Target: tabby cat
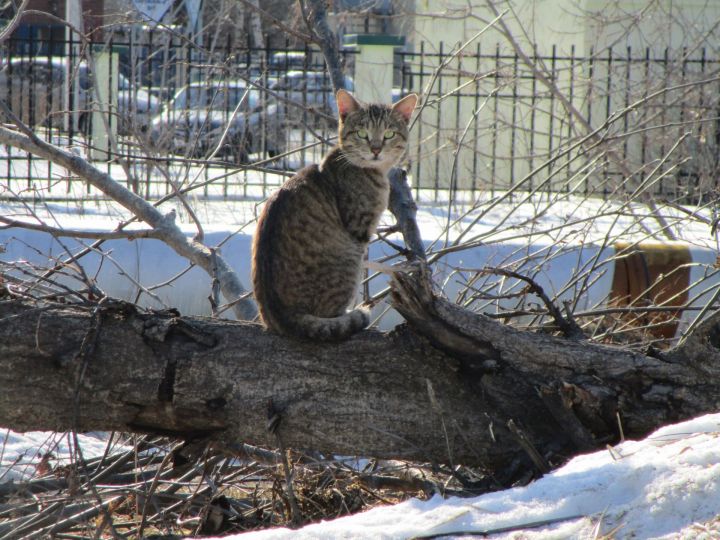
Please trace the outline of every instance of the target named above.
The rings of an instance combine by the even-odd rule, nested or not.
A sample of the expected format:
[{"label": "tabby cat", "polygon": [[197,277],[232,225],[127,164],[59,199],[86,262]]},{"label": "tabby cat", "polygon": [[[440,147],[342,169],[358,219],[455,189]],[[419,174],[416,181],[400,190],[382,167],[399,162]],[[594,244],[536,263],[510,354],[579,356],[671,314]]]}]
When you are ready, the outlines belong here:
[{"label": "tabby cat", "polygon": [[252,247],[252,282],[262,321],[270,331],[296,337],[329,341],[346,339],[369,325],[369,309],[362,307],[347,311],[356,294],[361,276],[362,259],[382,213],[387,208],[389,193],[388,171],[399,162],[407,146],[409,121],[417,102],[417,95],[410,94],[392,106],[361,103],[345,90],[339,90],[336,95],[339,117],[339,143],[325,157],[320,166],[311,165],[301,170],[269,198],[260,216]]}]

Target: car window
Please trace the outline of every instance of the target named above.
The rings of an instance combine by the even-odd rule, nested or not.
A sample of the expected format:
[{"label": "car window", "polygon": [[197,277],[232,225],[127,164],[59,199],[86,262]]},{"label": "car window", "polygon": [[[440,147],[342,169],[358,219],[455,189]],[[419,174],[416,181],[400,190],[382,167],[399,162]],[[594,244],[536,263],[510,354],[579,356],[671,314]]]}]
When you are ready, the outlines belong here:
[{"label": "car window", "polygon": [[295,75],[290,76],[286,75],[279,79],[272,88],[277,91],[282,90],[291,90],[295,91],[302,90],[305,86],[306,82],[304,77]]},{"label": "car window", "polygon": [[214,87],[207,90],[205,94],[205,101],[202,106],[204,107],[208,107],[213,110],[221,110],[219,111],[229,110],[235,107],[240,98],[234,99],[237,93],[234,88],[220,87]]},{"label": "car window", "polygon": [[212,89],[212,94],[209,94],[210,98],[210,105],[213,110],[233,110],[241,102],[247,91],[248,95],[242,105],[243,109],[252,108],[256,105],[259,98],[257,91],[250,90],[249,92],[247,88],[242,86],[231,86],[227,87],[221,87]]},{"label": "car window", "polygon": [[291,79],[291,88],[294,90],[302,90],[306,88],[308,81],[304,78],[299,76]]},{"label": "car window", "polygon": [[306,60],[306,56],[304,52],[288,52],[282,51],[273,54],[270,59],[270,66],[277,68],[300,68],[304,67]]},{"label": "car window", "polygon": [[[78,66],[73,66],[73,74],[77,77],[80,87],[85,90],[88,90],[92,87],[93,83],[87,64],[83,63]],[[118,72],[117,76],[118,90],[132,90],[132,85],[126,76]]]},{"label": "car window", "polygon": [[54,83],[62,83],[65,79],[65,66],[60,64],[53,63],[50,69],[50,73],[51,79]]},{"label": "car window", "polygon": [[48,63],[46,60],[32,60],[27,64],[30,75],[33,78],[37,81],[51,82],[52,83],[62,82],[63,76],[62,66],[56,63]]},{"label": "car window", "polygon": [[313,77],[308,80],[307,85],[308,90],[320,90],[324,87],[328,87],[330,84],[325,84],[321,77]]},{"label": "car window", "polygon": [[[332,83],[329,74],[324,73],[311,73],[289,76],[283,76],[270,88],[275,91],[287,91],[285,90],[300,91],[307,90],[308,92],[315,93],[323,92],[332,93]],[[354,91],[354,81],[349,77],[345,77],[345,88],[350,91]]]},{"label": "car window", "polygon": [[[213,87],[192,86],[186,87],[179,91],[173,99],[172,106],[173,109],[208,109],[224,111],[229,110],[233,110],[244,96],[247,89],[241,86],[227,86]],[[250,91],[244,106],[251,108],[255,106],[259,100],[259,96],[257,91]]]},{"label": "car window", "polygon": [[270,86],[270,89],[274,91],[280,91],[287,88],[287,80],[285,77],[281,77]]}]

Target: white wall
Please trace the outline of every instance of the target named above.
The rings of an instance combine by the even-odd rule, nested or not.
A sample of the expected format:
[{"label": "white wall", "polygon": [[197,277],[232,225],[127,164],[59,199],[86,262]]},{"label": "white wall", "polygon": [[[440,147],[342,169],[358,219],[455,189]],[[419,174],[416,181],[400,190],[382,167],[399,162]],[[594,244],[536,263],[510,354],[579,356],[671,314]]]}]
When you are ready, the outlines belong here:
[{"label": "white wall", "polygon": [[[504,265],[511,261],[529,258],[534,262],[521,265],[516,271],[530,273],[552,296],[562,292],[562,299],[570,300],[578,296],[574,288],[564,290],[577,268],[581,268],[598,255],[598,248],[578,246],[565,249],[558,255],[558,247],[551,244],[528,244],[517,241],[508,243],[483,246],[446,256],[435,265],[437,282],[448,298],[455,299],[465,277],[453,272],[454,267],[479,268]],[[93,253],[82,258],[82,265],[87,275],[96,280],[99,287],[110,296],[134,302],[141,290],[135,283],[148,287],[165,282],[187,268],[188,263],[161,241],[150,239],[141,239],[136,241],[116,240],[105,242],[102,248],[117,264],[102,258],[101,253]],[[211,282],[206,273],[198,268],[194,268],[169,285],[153,290],[159,301],[143,293],[139,297],[139,305],[153,308],[174,307],[185,315],[210,315],[209,297]],[[66,258],[66,247],[76,253],[82,246],[77,241],[63,238],[63,247],[47,233],[19,229],[15,230],[0,230],[0,246],[4,246],[4,252],[0,252],[0,261],[27,261],[45,268],[50,258]],[[250,287],[250,256],[251,232],[234,235],[221,249],[221,253],[238,273],[243,285]],[[613,273],[602,267],[597,270],[598,281],[582,299],[582,308],[588,308],[603,301],[610,289]],[[531,294],[519,299],[513,298],[499,302],[506,309],[515,309],[519,301],[526,306],[540,301]],[[379,260],[395,252],[377,242],[371,246],[370,260]],[[205,244],[214,246],[227,238],[230,231],[206,233]],[[388,286],[387,276],[381,275],[371,282],[371,294],[377,293]],[[514,280],[490,279],[502,283],[496,287],[495,293],[506,292],[519,286]],[[395,312],[383,319],[382,327],[387,330],[402,321]],[[78,281],[63,276],[61,282],[78,289]],[[387,307],[381,304],[374,312],[378,315]],[[610,248],[602,258],[611,258],[614,253]],[[70,267],[64,274],[73,273]]]},{"label": "white wall", "polygon": [[[696,45],[700,39],[712,46],[719,33],[716,26],[720,18],[720,2],[713,0],[494,0],[494,6],[499,13],[506,12],[502,19],[520,45],[530,51],[535,47],[540,53],[549,54],[554,44],[560,54],[569,54],[572,46],[579,57],[612,45],[623,48],[629,45],[641,49],[648,47],[660,50]],[[413,42],[417,45],[421,40],[436,48],[442,40],[449,47],[470,39],[496,16],[485,0],[416,0]],[[497,42],[504,42],[504,46],[509,47],[501,33],[491,29],[480,37],[481,42],[493,45]]]},{"label": "white wall", "polygon": [[[474,185],[482,189],[508,189],[543,162],[550,152],[587,129],[573,125],[567,110],[559,99],[550,99],[550,91],[521,60],[514,61],[512,43],[494,27],[475,37],[495,16],[484,0],[417,0],[415,26],[410,48],[417,53],[423,41],[426,57],[410,59],[413,71],[419,71],[421,62],[426,73],[431,74],[441,61],[432,55],[442,49],[445,54],[472,39],[464,51],[467,55],[496,53],[509,56],[497,61],[461,56],[451,61],[444,71],[445,77],[430,88],[431,76],[415,77],[413,90],[445,94],[460,91],[469,96],[428,105],[413,133],[411,148],[413,182],[424,187],[457,185],[460,190]],[[601,60],[607,58],[607,48],[612,46],[614,55],[626,56],[630,46],[633,57],[642,57],[649,47],[651,59],[661,59],[648,65],[649,79],[665,70],[662,60],[666,47],[698,59],[705,47],[708,57],[718,58],[720,34],[720,2],[708,0],[675,1],[671,0],[515,0],[494,2],[500,12],[508,9],[502,20],[527,56],[555,54],[566,59],[558,61],[554,72],[551,60],[544,60],[552,82],[566,97],[572,93],[572,105],[597,128],[608,114],[619,110],[648,91],[644,86],[647,78],[643,64],[634,64],[626,84],[626,64],[609,67]],[[661,143],[645,152],[641,136],[635,136],[617,152],[627,153],[631,171],[658,157],[672,144]],[[702,78],[698,65],[688,67],[696,73],[684,73],[686,67],[670,65],[670,86],[693,76]],[[598,97],[611,72],[615,91],[609,102]],[[602,59],[591,66],[567,59],[588,57],[591,52]],[[477,92],[483,96],[497,93],[505,97],[496,103],[492,96],[483,108],[484,98],[468,97]],[[560,181],[542,173],[528,189],[547,179],[557,185]],[[661,120],[668,122],[680,120],[681,114],[675,109]],[[600,173],[593,177],[596,186],[606,177]],[[500,157],[491,162],[489,154]]]},{"label": "white wall", "polygon": [[[587,310],[604,303],[612,289],[614,249],[587,245],[564,245],[545,242],[526,243],[520,239],[511,242],[478,246],[473,249],[449,254],[434,265],[434,277],[439,289],[452,301],[456,301],[467,279],[475,274],[473,270],[458,273],[457,268],[474,269],[505,266],[514,261],[527,261],[513,267],[517,272],[530,276],[541,285],[550,297],[558,296],[558,301],[577,301],[576,310]],[[136,283],[149,287],[166,281],[185,270],[189,264],[161,242],[150,238],[132,241],[118,240],[105,242],[102,249],[116,261],[116,265],[96,252],[81,259],[84,270],[107,295],[132,302],[136,301],[140,290]],[[194,268],[169,285],[153,290],[159,301],[145,294],[140,294],[138,304],[154,308],[175,307],[184,315],[209,315],[211,282],[206,273],[198,268]],[[65,247],[75,251],[81,247],[75,240],[63,239],[64,247],[46,233],[24,230],[0,230],[0,261],[24,261],[44,267],[50,264],[49,258],[66,258]],[[709,289],[720,280],[720,273],[716,273],[709,281],[704,279],[715,260],[715,251],[693,247],[690,254],[697,265],[692,267],[690,297],[694,306],[703,306],[713,291]],[[251,236],[251,231],[232,236],[220,251],[236,271],[245,286],[250,287],[250,252]],[[500,310],[531,309],[542,304],[536,296],[525,293],[494,301],[479,301],[474,307],[484,313]],[[516,280],[488,276],[486,281],[477,281],[473,285],[491,296],[523,291],[525,284]],[[391,309],[381,320],[379,327],[387,331],[402,322],[402,318]],[[215,245],[227,238],[229,231],[216,231],[206,234],[206,245]],[[371,249],[370,260],[379,260],[393,252],[376,242]],[[387,278],[382,275],[371,282],[371,294],[387,288]],[[574,282],[574,277],[591,269],[586,280],[592,285],[581,295],[577,290],[585,281]],[[696,312],[686,312],[680,327],[685,328]],[[66,276],[59,281],[78,289],[78,282]],[[382,303],[373,310],[377,317],[387,309],[387,304]],[[90,224],[89,229],[98,230],[97,224]],[[424,231],[431,237],[434,231]],[[64,274],[72,274],[69,267]],[[229,311],[224,316],[233,317]]]}]

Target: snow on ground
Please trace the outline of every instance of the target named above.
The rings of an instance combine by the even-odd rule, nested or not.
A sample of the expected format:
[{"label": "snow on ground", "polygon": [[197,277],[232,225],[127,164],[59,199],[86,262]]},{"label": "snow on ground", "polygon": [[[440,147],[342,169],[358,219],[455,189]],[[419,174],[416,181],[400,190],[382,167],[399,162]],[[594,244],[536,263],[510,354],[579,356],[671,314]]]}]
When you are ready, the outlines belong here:
[{"label": "snow on ground", "polygon": [[[74,436],[70,433],[37,432],[17,433],[10,430],[0,431],[0,484],[10,481],[26,481],[35,476],[43,458],[47,453],[53,467],[67,465],[77,457]],[[114,444],[109,448],[107,434],[101,433],[77,434],[83,458],[88,459],[102,456],[108,450],[118,451],[118,446]]]},{"label": "snow on ground", "polygon": [[[595,538],[608,533],[617,538],[720,538],[720,413],[661,429],[643,441],[623,443],[611,449],[577,457],[562,468],[525,487],[487,494],[474,499],[434,498],[428,501],[413,500],[324,523],[310,525],[299,531],[276,529],[242,535],[251,539],[295,539],[376,538],[399,539],[438,534],[501,531],[492,538],[533,539]],[[421,193],[418,221],[426,243],[437,250],[460,239],[477,243],[474,249],[455,256],[452,265],[479,268],[492,263],[491,255],[501,262],[516,253],[532,249],[541,254],[563,245],[591,259],[597,251],[587,251],[592,242],[602,243],[611,226],[618,231],[628,228],[635,217],[602,200],[553,199],[547,194],[522,202],[517,199],[500,202],[487,196],[475,206],[456,207],[433,204]],[[205,230],[208,245],[220,244],[233,233],[238,240],[224,244],[223,252],[247,283],[247,253],[262,190],[254,190],[247,201],[196,201],[195,208]],[[35,433],[22,435],[0,432],[0,481],[31,476],[43,453],[51,450],[57,460],[70,459],[69,436]],[[106,201],[81,202],[27,203],[41,219],[51,225],[90,230],[109,230],[128,214]],[[702,272],[712,271],[717,247],[708,227],[699,221],[678,219],[678,232],[706,258],[696,264]],[[127,243],[108,243],[105,252],[124,258],[123,246],[130,245],[147,270],[168,269],[169,254],[152,241]],[[34,239],[13,228],[0,235],[1,258],[38,256],[37,250],[28,248]],[[94,436],[80,436],[85,458],[103,453],[107,442]],[[173,203],[162,205],[163,212],[175,208],[183,230],[190,235],[196,231],[182,207]],[[27,220],[27,209],[0,203],[1,215]],[[176,290],[202,290],[204,300],[207,288],[197,280],[194,287],[176,286]],[[137,277],[160,283],[162,276],[143,276],[138,262]],[[642,239],[637,231],[623,239]],[[52,245],[53,254],[62,256],[63,251]],[[188,279],[208,279],[197,272]],[[549,274],[566,265],[561,260]],[[40,248],[51,248],[51,239],[46,241]],[[698,523],[711,522],[707,531]],[[137,290],[127,292],[133,299]],[[440,269],[449,256],[437,265]]]},{"label": "snow on ground", "polygon": [[[379,507],[355,515],[310,525],[298,530],[279,528],[223,537],[227,539],[260,540],[408,539],[434,535],[460,536],[467,533],[499,539],[543,540],[612,538],[659,539],[720,539],[720,412],[659,429],[643,441],[627,441],[609,449],[576,457],[559,469],[526,486],[487,494],[471,499],[433,497],[429,501],[411,500],[393,506]],[[0,482],[31,478],[44,453],[51,452],[59,464],[69,463],[74,445],[70,435],[35,432],[22,434],[7,431],[0,435]],[[102,455],[108,444],[103,435],[78,435],[85,459]]]},{"label": "snow on ground", "polygon": [[351,516],[307,526],[299,530],[273,529],[226,537],[246,540],[407,539],[435,535],[459,536],[473,532],[478,537],[497,531],[491,538],[534,540],[599,538],[609,534],[611,538],[662,539],[720,539],[720,464],[720,414],[712,414],[658,430],[643,441],[627,441],[615,447],[574,458],[563,467],[526,486],[487,494],[471,499],[433,497],[429,501],[410,500],[393,506],[377,508]]}]

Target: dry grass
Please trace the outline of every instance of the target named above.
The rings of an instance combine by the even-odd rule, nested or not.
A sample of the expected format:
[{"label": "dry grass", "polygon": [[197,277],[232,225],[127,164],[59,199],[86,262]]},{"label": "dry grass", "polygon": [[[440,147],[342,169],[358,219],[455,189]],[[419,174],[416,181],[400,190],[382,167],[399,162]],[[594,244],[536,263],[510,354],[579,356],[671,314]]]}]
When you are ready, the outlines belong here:
[{"label": "dry grass", "polygon": [[[0,539],[19,538],[168,538],[233,533],[279,526],[292,526],[291,509],[284,473],[278,452],[243,445],[241,455],[230,456],[207,447],[199,448],[165,440],[117,437],[104,457],[83,461],[77,458],[60,462],[42,448],[36,450],[38,458],[22,465],[30,473],[21,481],[0,481]],[[428,467],[397,462],[331,460],[290,452],[293,475],[292,489],[300,510],[302,524],[343,516],[381,505],[397,503],[411,497],[427,498],[437,491],[456,494],[467,493],[456,479],[444,472],[433,471]]]}]

